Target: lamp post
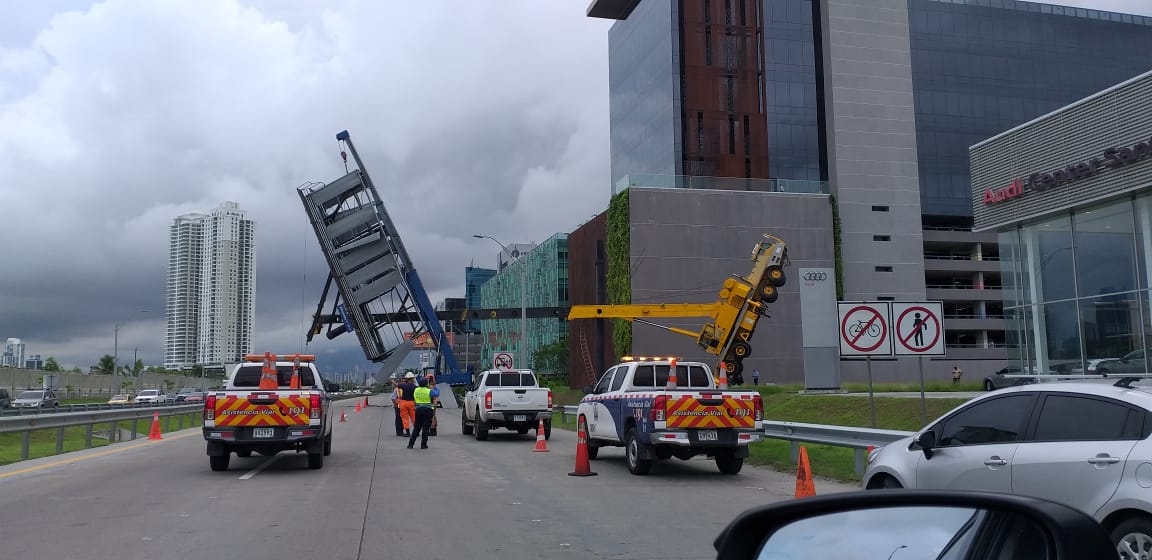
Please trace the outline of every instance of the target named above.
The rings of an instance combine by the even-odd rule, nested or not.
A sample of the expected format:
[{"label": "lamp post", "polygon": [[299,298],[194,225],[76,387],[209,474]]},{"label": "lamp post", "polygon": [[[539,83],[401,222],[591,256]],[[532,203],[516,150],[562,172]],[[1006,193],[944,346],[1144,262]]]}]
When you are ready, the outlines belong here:
[{"label": "lamp post", "polygon": [[[527,262],[522,266],[521,281],[521,319],[520,340],[521,368],[528,368],[527,347],[525,339],[527,333],[526,312],[527,276],[528,272],[527,267]],[[491,236],[473,234],[474,238],[491,240],[500,246],[502,250],[517,261],[522,260],[523,255],[520,257],[515,257],[502,242]]]},{"label": "lamp post", "polygon": [[[119,375],[118,368],[118,331],[121,324],[118,322],[114,324],[114,352],[113,357],[114,359],[112,375],[115,376]],[[148,313],[149,309],[140,309],[137,313]],[[132,366],[135,367],[135,357]]]}]

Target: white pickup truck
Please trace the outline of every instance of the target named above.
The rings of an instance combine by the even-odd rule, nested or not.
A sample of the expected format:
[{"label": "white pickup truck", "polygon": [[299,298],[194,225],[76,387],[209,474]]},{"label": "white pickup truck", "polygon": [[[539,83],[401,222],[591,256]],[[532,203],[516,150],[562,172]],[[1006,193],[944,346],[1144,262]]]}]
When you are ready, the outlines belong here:
[{"label": "white pickup truck", "polygon": [[478,373],[466,392],[461,417],[461,427],[463,435],[473,435],[479,441],[487,440],[490,428],[505,428],[524,435],[537,426],[539,419],[543,419],[545,439],[549,439],[551,430],[552,396],[551,388],[540,388],[534,372],[526,370],[490,370]]}]

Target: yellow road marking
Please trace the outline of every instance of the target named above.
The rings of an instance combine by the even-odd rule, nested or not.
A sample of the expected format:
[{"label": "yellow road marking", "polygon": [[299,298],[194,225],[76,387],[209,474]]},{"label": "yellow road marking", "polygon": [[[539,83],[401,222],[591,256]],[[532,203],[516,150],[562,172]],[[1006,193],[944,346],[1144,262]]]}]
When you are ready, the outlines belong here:
[{"label": "yellow road marking", "polygon": [[[143,443],[139,443],[75,457],[35,466],[4,473],[0,473],[0,479],[20,474],[42,470],[48,468],[76,462],[92,458],[104,456],[120,452],[145,446],[152,444],[152,440],[147,440]],[[161,441],[170,441],[189,437],[202,435],[202,433],[198,432],[183,435],[168,437]]]}]

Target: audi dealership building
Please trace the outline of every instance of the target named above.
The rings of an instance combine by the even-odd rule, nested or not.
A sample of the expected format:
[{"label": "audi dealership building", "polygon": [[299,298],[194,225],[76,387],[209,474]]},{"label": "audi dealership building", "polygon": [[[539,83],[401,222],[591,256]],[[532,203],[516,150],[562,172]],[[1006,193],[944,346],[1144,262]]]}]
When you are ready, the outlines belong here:
[{"label": "audi dealership building", "polygon": [[1151,334],[1149,283],[1152,249],[1152,72],[1148,72],[1071,104],[970,147],[974,225],[977,231],[996,231],[999,237],[1009,357],[1027,371],[1062,373],[1147,373],[1146,353]]}]

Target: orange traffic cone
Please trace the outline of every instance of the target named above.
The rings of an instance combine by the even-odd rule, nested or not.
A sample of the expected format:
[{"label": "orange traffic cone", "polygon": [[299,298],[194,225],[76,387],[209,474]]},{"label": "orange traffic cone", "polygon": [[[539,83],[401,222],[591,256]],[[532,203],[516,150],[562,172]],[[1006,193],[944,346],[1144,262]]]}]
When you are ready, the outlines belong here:
[{"label": "orange traffic cone", "polygon": [[366,409],[369,405],[368,398],[369,397],[365,396],[363,402],[364,409],[365,407]]},{"label": "orange traffic cone", "polygon": [[342,422],[346,422],[345,412],[344,409],[341,409],[341,416],[339,421]]},{"label": "orange traffic cone", "polygon": [[549,452],[546,443],[544,432],[544,426],[543,419],[539,419],[538,424],[538,429],[536,445],[533,451],[536,452]]},{"label": "orange traffic cone", "polygon": [[583,422],[579,423],[575,471],[568,473],[571,476],[579,476],[583,477],[590,476],[594,476],[599,474],[590,470],[590,464],[587,446],[587,435],[584,428]]},{"label": "orange traffic cone", "polygon": [[161,429],[159,421],[159,415],[158,411],[155,411],[148,438],[150,440],[161,440],[162,436]]},{"label": "orange traffic cone", "polygon": [[800,446],[797,468],[795,498],[811,497],[816,495],[813,477],[810,468],[808,457],[805,446]]},{"label": "orange traffic cone", "polygon": [[719,371],[720,375],[719,380],[719,389],[728,389],[727,364],[722,360],[719,365]]},{"label": "orange traffic cone", "polygon": [[356,406],[356,412],[360,412],[362,410],[361,408],[361,404],[358,399]]},{"label": "orange traffic cone", "polygon": [[261,390],[276,390],[279,386],[278,376],[275,364],[276,357],[266,352],[260,380],[258,388]]}]

